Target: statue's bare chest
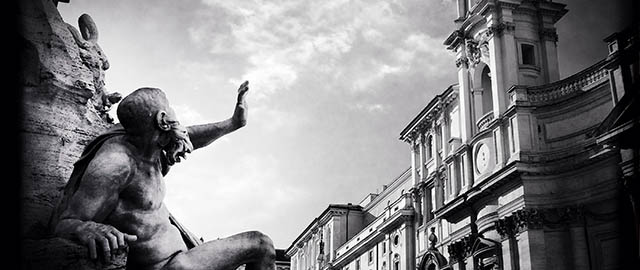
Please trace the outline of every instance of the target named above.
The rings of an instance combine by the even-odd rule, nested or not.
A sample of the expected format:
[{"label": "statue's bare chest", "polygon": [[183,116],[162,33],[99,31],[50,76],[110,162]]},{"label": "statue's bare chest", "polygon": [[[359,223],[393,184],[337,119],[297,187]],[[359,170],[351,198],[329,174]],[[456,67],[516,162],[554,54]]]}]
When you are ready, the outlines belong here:
[{"label": "statue's bare chest", "polygon": [[125,203],[130,207],[140,210],[156,210],[160,208],[165,195],[165,186],[163,177],[159,170],[153,168],[142,166],[144,167],[138,168],[132,177],[128,186],[122,193],[121,199],[126,200]]}]

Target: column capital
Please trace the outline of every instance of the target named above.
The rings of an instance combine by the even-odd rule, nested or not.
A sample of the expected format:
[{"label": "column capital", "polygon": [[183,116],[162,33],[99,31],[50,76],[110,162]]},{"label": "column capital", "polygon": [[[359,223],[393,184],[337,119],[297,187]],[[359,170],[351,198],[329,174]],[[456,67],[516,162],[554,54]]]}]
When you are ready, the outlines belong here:
[{"label": "column capital", "polygon": [[519,234],[525,231],[532,229],[541,229],[543,225],[544,221],[544,217],[542,211],[534,208],[524,208],[526,209],[521,209],[514,212],[510,215],[496,221],[495,222],[496,231],[499,233],[502,238],[509,238],[514,237]]},{"label": "column capital", "polygon": [[469,65],[469,62],[467,58],[465,57],[459,57],[461,58],[457,58],[455,62],[456,67],[459,68],[468,69]]},{"label": "column capital", "polygon": [[511,22],[502,22],[497,24],[493,25],[487,27],[486,36],[489,38],[496,37],[494,36],[499,36],[505,33],[513,33],[515,30],[515,24]]}]

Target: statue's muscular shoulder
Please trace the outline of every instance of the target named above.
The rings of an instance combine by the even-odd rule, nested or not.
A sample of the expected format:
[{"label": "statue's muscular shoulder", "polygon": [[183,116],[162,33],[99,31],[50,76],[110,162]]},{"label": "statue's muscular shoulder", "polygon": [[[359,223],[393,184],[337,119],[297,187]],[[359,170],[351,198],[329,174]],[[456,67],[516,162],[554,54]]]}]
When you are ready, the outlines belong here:
[{"label": "statue's muscular shoulder", "polygon": [[105,141],[90,162],[85,173],[85,177],[90,176],[88,177],[100,181],[105,180],[112,184],[118,184],[122,189],[126,186],[130,180],[131,176],[136,170],[134,155],[133,157],[131,146],[126,144],[121,137],[115,137]]},{"label": "statue's muscular shoulder", "polygon": [[110,169],[114,175],[120,175],[119,187],[120,185],[119,196],[120,202],[128,209],[135,209],[139,211],[154,211],[160,209],[165,193],[165,189],[161,172],[161,164],[159,160],[155,161],[146,161],[137,154],[137,150],[132,145],[128,143],[121,137],[116,137],[106,141],[97,154],[95,159],[103,160],[109,162],[104,166],[112,166]]}]

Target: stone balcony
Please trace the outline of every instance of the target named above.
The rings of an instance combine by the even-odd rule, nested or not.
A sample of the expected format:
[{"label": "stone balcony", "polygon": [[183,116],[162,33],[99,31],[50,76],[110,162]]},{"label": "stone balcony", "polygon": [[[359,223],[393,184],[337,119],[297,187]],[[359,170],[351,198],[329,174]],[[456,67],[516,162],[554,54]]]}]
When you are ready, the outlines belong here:
[{"label": "stone balcony", "polygon": [[510,105],[521,104],[542,105],[547,104],[551,104],[559,102],[589,90],[609,80],[607,64],[611,61],[603,60],[580,72],[561,80],[548,84],[537,86],[515,85],[511,87],[508,91]]},{"label": "stone balcony", "polygon": [[478,129],[478,131],[481,131],[487,128],[492,121],[494,120],[494,116],[493,111],[490,111],[486,113],[476,122],[476,125]]}]

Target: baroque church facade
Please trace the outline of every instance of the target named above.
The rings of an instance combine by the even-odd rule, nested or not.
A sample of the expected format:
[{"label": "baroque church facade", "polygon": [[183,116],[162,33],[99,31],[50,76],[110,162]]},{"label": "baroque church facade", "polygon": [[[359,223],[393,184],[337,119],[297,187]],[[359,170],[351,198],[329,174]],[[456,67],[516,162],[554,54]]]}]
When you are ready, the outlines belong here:
[{"label": "baroque church facade", "polygon": [[411,167],[378,192],[367,195],[358,205],[331,205],[303,231],[287,250],[292,270],[397,270],[468,269],[619,269],[639,261],[638,163],[638,114],[639,64],[638,25],[614,34],[605,39],[608,57],[575,74],[560,80],[555,23],[569,11],[564,4],[541,0],[457,0],[458,17],[455,21],[456,28],[443,43],[456,57],[458,81],[433,98],[408,124],[400,133],[400,139],[410,145]]}]

